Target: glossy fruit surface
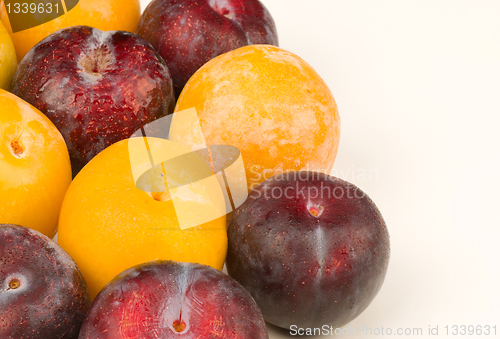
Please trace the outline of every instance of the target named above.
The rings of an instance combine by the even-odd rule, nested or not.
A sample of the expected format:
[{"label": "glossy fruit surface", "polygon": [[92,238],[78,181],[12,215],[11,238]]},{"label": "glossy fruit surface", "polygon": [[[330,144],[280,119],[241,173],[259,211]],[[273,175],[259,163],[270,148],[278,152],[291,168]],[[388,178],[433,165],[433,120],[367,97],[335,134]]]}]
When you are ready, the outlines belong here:
[{"label": "glossy fruit surface", "polygon": [[1,21],[0,23],[0,89],[9,90],[11,82],[17,67],[17,61],[16,54],[13,43],[9,35]]},{"label": "glossy fruit surface", "polygon": [[343,326],[355,318],[368,306],[380,289],[386,274],[389,258],[389,235],[384,221],[378,209],[368,196],[354,185],[334,177],[310,171],[301,171],[278,175],[260,184],[241,207],[236,210],[228,228],[229,246],[227,264],[228,273],[247,289],[259,305],[266,321],[278,326],[289,329],[293,325],[301,327],[319,327],[329,324],[335,328]]},{"label": "glossy fruit surface", "polygon": [[[133,177],[129,153],[128,140],[123,140],[109,147],[98,155],[76,176],[69,189],[62,207],[59,224],[59,243],[74,259],[80,268],[88,285],[92,298],[110,281],[121,272],[140,263],[159,259],[201,263],[222,270],[227,250],[227,238],[225,218],[221,218],[199,226],[181,230],[172,200],[153,199],[145,192],[137,188]],[[153,149],[161,145],[161,139],[148,138],[149,146]]]},{"label": "glossy fruit surface", "polygon": [[201,66],[214,57],[234,49],[251,44],[265,44],[278,45],[278,38],[274,22],[270,14],[261,2],[257,0],[153,0],[144,11],[139,22],[138,33],[152,43],[159,53],[166,61],[172,74],[176,96],[178,96],[188,80]]},{"label": "glossy fruit surface", "polygon": [[268,338],[265,324],[262,315],[255,302],[244,288],[233,279],[212,267],[197,264],[166,261],[155,261],[136,266],[123,272],[104,288],[94,301],[81,330],[80,339],[118,339],[133,338],[150,339],[159,338],[252,339],[263,339]]},{"label": "glossy fruit surface", "polygon": [[0,224],[0,338],[32,339],[49,338],[63,338],[74,339],[78,338],[80,328],[90,304],[90,297],[84,280],[73,260],[54,242],[40,233],[24,227]]},{"label": "glossy fruit surface", "polygon": [[65,14],[53,20],[41,25],[25,30],[19,32],[13,33],[7,15],[6,8],[1,0],[0,17],[1,20],[9,32],[14,43],[17,54],[17,58],[19,62],[23,59],[30,49],[43,39],[55,32],[61,29],[78,25],[85,25],[93,27],[103,31],[120,30],[131,32],[135,32],[138,24],[141,12],[139,0],[79,0],[79,2],[75,7]]},{"label": "glossy fruit surface", "polygon": [[12,83],[12,92],[25,100],[47,115],[61,132],[68,146],[74,176],[99,152],[116,142],[127,138],[144,125],[173,112],[174,102],[171,78],[166,64],[147,41],[137,35],[122,31],[105,32],[86,26],[76,26],[59,31],[51,35],[35,46],[26,56],[20,64]]},{"label": "glossy fruit surface", "polygon": [[0,223],[7,223],[16,224],[32,228],[51,238],[55,235],[61,206],[66,191],[71,181],[71,168],[67,149],[62,136],[55,126],[38,110],[21,99],[10,93],[0,89]]},{"label": "glossy fruit surface", "polygon": [[208,145],[231,145],[239,148],[243,157],[249,187],[253,187],[267,178],[284,171],[304,169],[314,170],[330,173],[336,156],[340,135],[340,120],[336,104],[331,92],[325,83],[312,67],[296,55],[277,47],[265,45],[250,45],[224,54],[208,62],[195,73],[186,85],[179,98],[175,111],[196,107]]}]

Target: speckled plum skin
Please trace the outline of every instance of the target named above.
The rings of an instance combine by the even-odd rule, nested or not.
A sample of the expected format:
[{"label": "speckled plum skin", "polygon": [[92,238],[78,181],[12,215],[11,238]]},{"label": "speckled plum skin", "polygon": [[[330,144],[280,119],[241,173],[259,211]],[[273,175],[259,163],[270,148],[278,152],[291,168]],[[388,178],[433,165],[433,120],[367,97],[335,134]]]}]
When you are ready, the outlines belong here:
[{"label": "speckled plum skin", "polygon": [[288,329],[293,325],[301,327],[320,327],[324,325],[343,326],[358,316],[371,302],[382,286],[387,270],[389,258],[389,235],[384,221],[378,209],[369,197],[354,185],[334,177],[314,172],[302,171],[278,175],[262,183],[253,190],[246,202],[235,211],[228,228],[229,250],[226,264],[229,275],[241,283],[255,299],[261,310],[266,321],[280,327]]},{"label": "speckled plum skin", "polygon": [[54,242],[40,233],[25,227],[10,225],[0,225],[0,339],[41,339],[54,338],[67,339],[78,338],[80,328],[90,304],[90,299],[88,290],[82,275],[71,257]]},{"label": "speckled plum skin", "polygon": [[243,339],[261,339],[268,338],[266,326],[258,307],[247,291],[233,279],[218,270],[205,265],[167,261],[154,261],[136,266],[123,272],[107,285],[98,295],[94,301],[81,329],[79,339],[115,339],[136,338],[147,339],[166,338]]},{"label": "speckled plum skin", "polygon": [[174,90],[177,98],[188,80],[201,66],[211,59],[219,55],[249,44],[269,44],[278,46],[278,38],[275,24],[270,14],[261,2],[257,0],[153,0],[144,11],[139,22],[138,34],[151,42],[167,63],[173,78]]},{"label": "speckled plum skin", "polygon": [[145,124],[172,112],[175,104],[171,77],[165,62],[148,42],[135,34],[121,31],[104,32],[87,26],[74,26],[57,32],[49,36],[33,47],[20,63],[12,84],[12,92],[42,111],[56,126],[61,132],[68,146],[74,176],[98,153],[115,142],[128,138]]}]

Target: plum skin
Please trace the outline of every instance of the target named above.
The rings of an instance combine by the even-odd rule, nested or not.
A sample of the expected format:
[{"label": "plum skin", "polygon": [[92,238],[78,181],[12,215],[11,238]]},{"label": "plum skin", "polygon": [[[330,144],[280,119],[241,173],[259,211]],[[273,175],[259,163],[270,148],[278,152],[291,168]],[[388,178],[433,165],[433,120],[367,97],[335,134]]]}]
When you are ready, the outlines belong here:
[{"label": "plum skin", "polygon": [[115,339],[137,337],[144,339],[181,337],[186,338],[264,339],[268,338],[267,331],[262,315],[255,302],[244,288],[233,279],[221,272],[211,267],[199,264],[157,260],[139,265],[124,271],[109,283],[98,295],[94,301],[81,329],[79,339]]},{"label": "plum skin", "polygon": [[90,304],[90,296],[85,282],[77,266],[68,254],[54,242],[42,234],[32,229],[14,225],[0,225],[0,338],[31,339],[58,338],[71,339],[78,338],[80,328]]},{"label": "plum skin", "polygon": [[270,14],[261,2],[257,0],[153,0],[144,11],[139,22],[138,34],[150,42],[167,63],[172,75],[175,94],[177,98],[189,78],[203,65],[212,58],[235,49],[251,44],[269,44],[278,46],[278,38],[275,24]]},{"label": "plum skin", "polygon": [[278,175],[262,183],[253,190],[246,202],[235,211],[228,227],[228,256],[226,262],[228,273],[248,290],[259,306],[266,321],[277,326],[289,329],[293,324],[302,327],[319,327],[323,325],[343,326],[358,316],[372,301],[382,286],[388,266],[390,249],[387,227],[379,211],[371,199],[356,186],[340,179],[317,172],[301,171]]},{"label": "plum skin", "polygon": [[156,52],[149,42],[135,34],[122,31],[103,32],[97,29],[86,26],[74,26],[56,32],[44,39],[32,48],[20,63],[12,83],[12,92],[38,109],[50,119],[62,134],[68,147],[74,176],[98,153],[116,142],[128,138],[146,124],[173,112],[175,101],[170,73],[165,62]]}]

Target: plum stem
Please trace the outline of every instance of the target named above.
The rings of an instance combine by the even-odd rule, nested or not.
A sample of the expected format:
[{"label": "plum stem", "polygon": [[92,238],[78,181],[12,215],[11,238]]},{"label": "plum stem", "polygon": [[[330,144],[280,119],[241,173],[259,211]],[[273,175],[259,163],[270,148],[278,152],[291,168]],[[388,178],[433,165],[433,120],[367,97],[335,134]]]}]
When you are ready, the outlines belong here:
[{"label": "plum stem", "polygon": [[89,74],[98,75],[102,74],[108,67],[112,62],[112,57],[110,52],[103,46],[101,46],[92,50],[81,58],[80,63],[81,67]]},{"label": "plum stem", "polygon": [[12,141],[11,142],[11,146],[13,153],[16,157],[20,158],[24,152],[24,148],[22,146],[19,142],[19,140],[14,140]]},{"label": "plum stem", "polygon": [[163,183],[165,186],[165,192],[155,192],[151,193],[152,198],[159,202],[171,200],[171,194],[170,194],[168,185],[166,172],[164,163],[161,164],[162,169],[161,178],[163,179]]},{"label": "plum stem", "polygon": [[9,289],[14,289],[14,290],[19,288],[21,284],[19,280],[15,279],[14,279],[9,282]]},{"label": "plum stem", "polygon": [[173,326],[176,332],[182,332],[184,331],[186,327],[185,322],[178,320],[176,320],[173,324]]},{"label": "plum stem", "polygon": [[308,209],[311,215],[317,218],[319,218],[323,212],[324,211],[324,207],[320,205],[318,206],[310,206]]},{"label": "plum stem", "polygon": [[180,310],[179,319],[179,320],[174,321],[173,326],[177,333],[178,332],[183,332],[185,329],[186,325],[184,321],[182,321],[182,310]]}]

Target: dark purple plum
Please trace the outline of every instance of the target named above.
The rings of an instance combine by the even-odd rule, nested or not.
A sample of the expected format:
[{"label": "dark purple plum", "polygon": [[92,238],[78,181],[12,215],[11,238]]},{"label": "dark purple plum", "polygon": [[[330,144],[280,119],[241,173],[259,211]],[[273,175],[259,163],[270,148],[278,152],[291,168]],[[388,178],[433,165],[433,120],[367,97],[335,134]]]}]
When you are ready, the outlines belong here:
[{"label": "dark purple plum", "polygon": [[262,315],[255,302],[246,290],[232,278],[211,267],[198,264],[167,261],[154,261],[136,266],[123,272],[107,285],[96,297],[81,329],[79,339],[113,339],[138,338],[145,339],[162,338],[247,339],[261,339],[268,338],[267,331]]},{"label": "dark purple plum", "polygon": [[54,338],[69,339],[78,338],[80,328],[90,304],[90,297],[85,281],[72,258],[54,242],[37,231],[25,227],[1,224],[0,229],[0,339],[39,339]]},{"label": "dark purple plum", "polygon": [[301,327],[319,327],[323,325],[342,326],[354,319],[369,305],[382,286],[387,270],[390,252],[388,231],[380,212],[370,198],[356,186],[340,179],[316,172],[301,171],[281,174],[263,182],[251,192],[246,202],[235,211],[228,228],[229,250],[226,264],[228,273],[245,287],[257,302],[266,321],[277,326],[288,329],[293,325]]},{"label": "dark purple plum", "polygon": [[257,0],[153,0],[144,11],[139,22],[138,34],[150,41],[167,63],[172,75],[175,94],[177,98],[188,80],[201,66],[211,59],[219,55],[250,44],[269,44],[278,46],[278,39],[275,24],[270,14],[261,2]]},{"label": "dark purple plum", "polygon": [[129,137],[144,125],[172,112],[175,104],[171,77],[166,63],[149,43],[138,35],[122,31],[113,31],[103,32],[97,29],[85,26],[74,26],[57,32],[44,39],[32,48],[19,65],[12,84],[12,92],[37,108],[47,116],[61,132],[68,146],[74,177],[83,166],[102,150],[114,143]]}]

